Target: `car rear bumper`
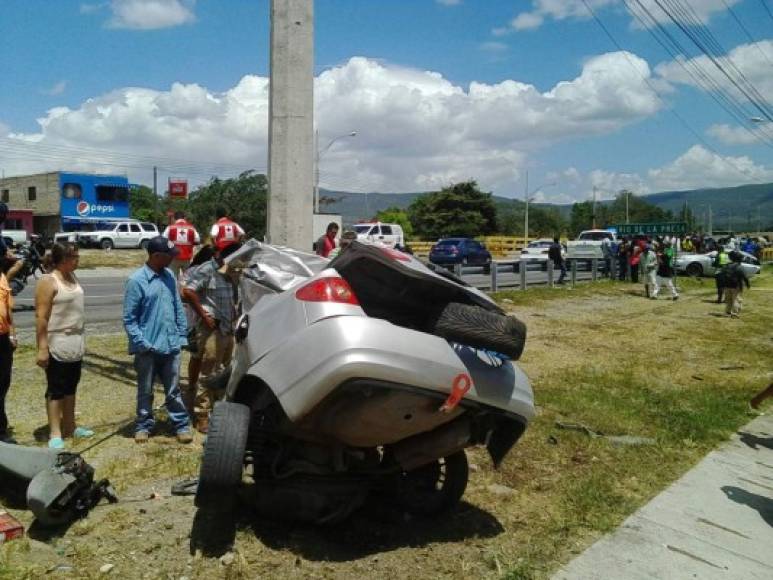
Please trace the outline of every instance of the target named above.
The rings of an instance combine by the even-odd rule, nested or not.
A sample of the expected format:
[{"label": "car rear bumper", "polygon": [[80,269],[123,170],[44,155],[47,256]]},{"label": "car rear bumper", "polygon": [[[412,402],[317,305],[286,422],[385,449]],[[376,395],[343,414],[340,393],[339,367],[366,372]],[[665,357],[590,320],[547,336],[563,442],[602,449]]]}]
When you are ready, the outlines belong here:
[{"label": "car rear bumper", "polygon": [[[436,336],[404,328],[379,319],[360,316],[338,316],[319,321],[295,333],[286,341],[250,365],[242,364],[243,372],[259,378],[271,388],[290,420],[297,421],[309,413],[341,384],[356,379],[371,379],[429,391],[435,396],[448,397],[460,375],[471,377],[472,385],[464,398],[464,402],[493,408],[520,417],[526,422],[535,414],[532,390],[528,379],[516,364],[491,357],[472,348],[451,344]],[[229,385],[229,396],[233,395],[240,378],[236,377]]]}]

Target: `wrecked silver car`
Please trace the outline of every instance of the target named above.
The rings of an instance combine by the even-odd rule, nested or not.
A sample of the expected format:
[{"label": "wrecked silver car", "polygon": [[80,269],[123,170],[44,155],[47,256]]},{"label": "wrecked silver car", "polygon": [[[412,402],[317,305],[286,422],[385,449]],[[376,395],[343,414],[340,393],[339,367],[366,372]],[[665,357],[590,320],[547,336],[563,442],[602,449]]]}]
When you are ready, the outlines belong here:
[{"label": "wrecked silver car", "polygon": [[243,261],[242,311],[236,330],[237,348],[227,382],[226,397],[212,412],[196,498],[198,508],[222,512],[232,509],[244,474],[252,479],[253,500],[261,513],[323,523],[340,521],[363,503],[370,492],[384,494],[406,511],[431,515],[458,503],[469,479],[465,447],[483,444],[497,467],[524,431],[535,411],[532,391],[527,377],[514,362],[523,350],[527,330],[521,321],[505,314],[488,296],[443,271],[434,272],[414,257],[383,246],[355,242],[333,260],[252,241],[228,259]]}]

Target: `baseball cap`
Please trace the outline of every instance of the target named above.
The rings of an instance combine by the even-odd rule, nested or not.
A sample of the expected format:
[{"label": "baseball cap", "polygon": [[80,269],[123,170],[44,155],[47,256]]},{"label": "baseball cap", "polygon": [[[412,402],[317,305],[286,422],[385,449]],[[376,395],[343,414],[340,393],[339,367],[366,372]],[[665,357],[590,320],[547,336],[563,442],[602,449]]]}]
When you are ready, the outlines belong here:
[{"label": "baseball cap", "polygon": [[180,251],[169,239],[163,236],[157,236],[149,240],[147,247],[148,254],[151,255],[155,253],[162,253],[174,257],[178,255]]}]

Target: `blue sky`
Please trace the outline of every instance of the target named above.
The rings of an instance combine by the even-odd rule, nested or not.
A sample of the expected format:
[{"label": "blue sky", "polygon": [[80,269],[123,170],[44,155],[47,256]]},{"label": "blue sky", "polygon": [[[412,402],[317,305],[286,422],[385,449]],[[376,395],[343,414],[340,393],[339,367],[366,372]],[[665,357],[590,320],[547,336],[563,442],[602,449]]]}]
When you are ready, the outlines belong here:
[{"label": "blue sky", "polygon": [[[474,178],[486,189],[508,197],[524,195],[526,175],[539,200],[564,202],[587,198],[595,185],[604,197],[626,186],[637,193],[773,181],[773,126],[755,122],[756,138],[714,102],[633,17],[623,0],[317,0],[315,4],[316,122],[323,141],[357,130],[357,137],[340,139],[322,158],[322,187],[360,191],[414,191],[438,188],[458,180]],[[269,1],[147,0],[80,1],[1,0],[3,32],[0,38],[0,167],[7,175],[54,169],[78,169],[126,173],[134,180],[147,183],[152,165],[160,165],[162,173],[199,182],[213,174],[230,175],[247,168],[266,169]],[[773,103],[773,21],[771,0],[670,0],[665,3],[691,10],[729,54],[732,62],[767,103]],[[642,0],[694,59],[697,51],[656,6],[656,0]],[[724,87],[727,83],[709,61],[692,61]],[[627,53],[620,53],[588,11],[588,6]],[[738,95],[740,105],[753,116],[755,110]]]}]

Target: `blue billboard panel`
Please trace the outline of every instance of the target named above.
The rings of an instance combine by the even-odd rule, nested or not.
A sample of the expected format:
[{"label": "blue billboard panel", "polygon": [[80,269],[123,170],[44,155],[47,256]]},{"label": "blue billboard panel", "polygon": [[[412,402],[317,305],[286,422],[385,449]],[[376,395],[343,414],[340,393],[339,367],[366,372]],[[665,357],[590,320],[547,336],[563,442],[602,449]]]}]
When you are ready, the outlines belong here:
[{"label": "blue billboard panel", "polygon": [[127,177],[119,176],[67,173],[60,173],[61,217],[63,223],[88,220],[128,218],[130,214],[129,207],[129,183]]}]

